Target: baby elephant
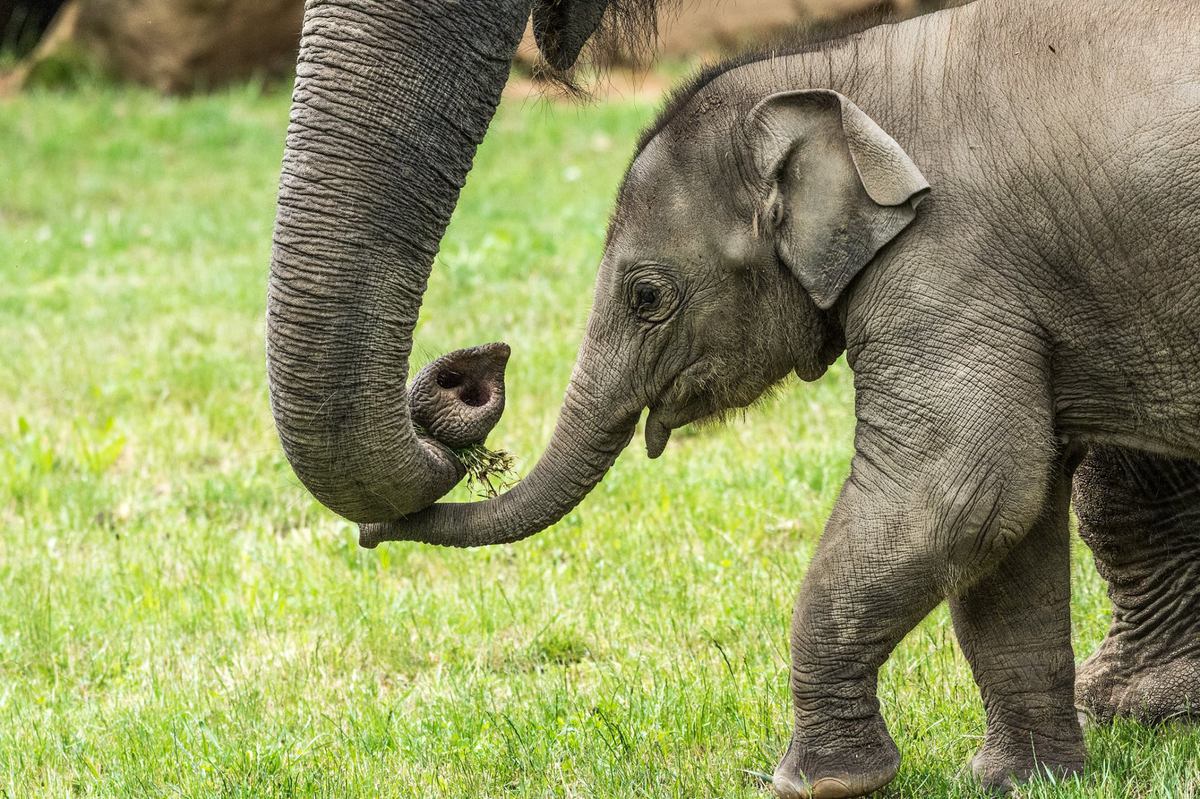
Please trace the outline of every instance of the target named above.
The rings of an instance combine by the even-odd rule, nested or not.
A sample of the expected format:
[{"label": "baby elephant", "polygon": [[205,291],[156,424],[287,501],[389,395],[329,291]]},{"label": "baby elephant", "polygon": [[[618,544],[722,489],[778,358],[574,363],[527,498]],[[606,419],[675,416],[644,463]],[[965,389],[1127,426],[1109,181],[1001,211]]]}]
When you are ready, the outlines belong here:
[{"label": "baby elephant", "polygon": [[[672,428],[754,399],[790,371],[815,380],[844,349],[855,374],[857,427],[853,465],[798,598],[792,633],[795,734],[773,780],[781,796],[852,797],[880,788],[896,774],[899,758],[875,700],[877,670],[901,638],[941,600],[949,598],[957,634],[978,680],[988,712],[988,734],[973,769],[988,786],[1004,787],[1039,770],[1080,771],[1085,752],[1073,700],[1074,670],[1069,621],[1068,507],[1074,471],[1092,446],[1079,478],[1084,533],[1112,584],[1117,617],[1111,637],[1084,670],[1079,702],[1102,719],[1125,713],[1154,720],[1200,708],[1200,471],[1194,461],[1165,461],[1141,452],[1200,457],[1200,16],[1182,3],[1169,25],[1134,19],[1123,3],[1092,3],[1097,38],[1013,26],[995,4],[982,3],[947,15],[824,45],[814,51],[719,68],[684,88],[645,138],[619,197],[588,342],[641,364],[632,390],[651,408],[645,435],[651,456],[661,453]],[[1005,56],[984,68],[985,53]]]},{"label": "baby elephant", "polygon": [[[799,594],[792,628],[794,735],[773,779],[781,797],[848,797],[872,792],[895,777],[900,757],[878,710],[876,674],[897,643],[942,600],[949,600],[958,637],[982,691],[989,723],[973,770],[987,786],[1004,788],[1037,772],[1077,773],[1086,755],[1075,705],[1104,721],[1120,714],[1154,722],[1200,708],[1200,245],[1200,7],[1196,3],[1095,0],[1063,14],[1060,2],[982,0],[931,16],[708,71],[679,91],[644,139],[619,194],[585,339],[551,448],[524,484],[482,506],[437,505],[396,522],[364,528],[364,543],[400,538],[463,545],[515,540],[552,524],[593,487],[629,440],[644,407],[648,453],[659,456],[674,428],[749,403],[790,373],[814,381],[844,352],[855,375],[857,428],[852,466]],[[1112,588],[1115,617],[1111,635],[1076,677],[1070,636],[1068,510],[1074,484],[1084,534]]]}]

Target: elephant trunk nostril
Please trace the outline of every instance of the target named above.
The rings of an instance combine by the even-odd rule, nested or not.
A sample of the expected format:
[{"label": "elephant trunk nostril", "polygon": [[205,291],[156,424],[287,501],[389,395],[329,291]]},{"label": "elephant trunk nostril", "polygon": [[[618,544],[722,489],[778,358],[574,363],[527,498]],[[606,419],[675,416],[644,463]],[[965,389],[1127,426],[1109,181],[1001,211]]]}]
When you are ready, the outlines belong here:
[{"label": "elephant trunk nostril", "polygon": [[457,351],[444,356],[420,371],[410,387],[410,407],[414,423],[423,429],[424,434],[452,448],[460,448],[482,443],[501,416],[504,406],[504,373],[509,353],[508,347],[501,343]]},{"label": "elephant trunk nostril", "polygon": [[439,371],[436,378],[436,382],[438,386],[444,389],[453,389],[462,385],[465,379],[461,373],[451,370]]},{"label": "elephant trunk nostril", "polygon": [[459,400],[466,405],[477,408],[487,405],[491,398],[491,394],[484,385],[477,383],[472,384],[468,384],[458,395]]}]

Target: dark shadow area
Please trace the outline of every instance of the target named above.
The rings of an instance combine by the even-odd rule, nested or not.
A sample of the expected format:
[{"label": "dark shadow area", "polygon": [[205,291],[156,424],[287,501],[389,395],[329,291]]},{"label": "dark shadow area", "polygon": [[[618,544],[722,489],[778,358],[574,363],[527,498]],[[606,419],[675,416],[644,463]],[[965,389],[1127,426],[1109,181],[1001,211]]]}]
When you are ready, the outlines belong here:
[{"label": "dark shadow area", "polygon": [[33,50],[66,0],[0,0],[0,54],[15,58],[22,58]]}]

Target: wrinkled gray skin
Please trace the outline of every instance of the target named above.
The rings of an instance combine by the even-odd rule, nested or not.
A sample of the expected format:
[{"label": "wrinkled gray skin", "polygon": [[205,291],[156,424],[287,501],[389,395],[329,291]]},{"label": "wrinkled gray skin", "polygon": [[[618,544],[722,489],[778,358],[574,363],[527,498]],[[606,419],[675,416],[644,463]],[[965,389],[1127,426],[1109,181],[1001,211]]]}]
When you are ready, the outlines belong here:
[{"label": "wrinkled gray skin", "polygon": [[[516,48],[532,9],[539,42],[549,64],[565,69],[612,8],[607,0],[393,0],[311,0],[307,4],[280,187],[267,310],[267,358],[272,410],[286,454],[299,478],[325,506],[359,523],[383,522],[426,507],[448,492],[465,474],[451,448],[483,440],[499,416],[496,402],[483,411],[466,400],[474,393],[448,390],[449,373],[469,374],[476,385],[503,386],[503,359],[494,356],[502,345],[456,351],[414,384],[411,399],[406,384],[413,332],[434,256],[477,148],[495,111]],[[562,451],[558,467],[530,477],[518,494],[548,493],[561,479],[590,471]],[[623,0],[616,9],[633,18],[650,0]]]},{"label": "wrinkled gray skin", "polygon": [[[472,150],[491,110],[477,107],[503,79],[497,72],[520,24],[457,54],[493,82],[483,87],[454,72],[421,84],[414,71],[438,54],[420,53],[388,87],[371,84],[382,66],[355,45],[364,27],[401,43],[388,56],[403,62],[424,37],[456,28],[431,5],[426,26],[379,7],[373,15],[310,4],[280,206],[269,321],[273,405],[291,462],[322,501],[363,525],[363,544],[402,539],[465,546],[515,541],[554,523],[595,485],[630,439],[645,407],[647,449],[658,456],[677,426],[751,402],[791,372],[813,381],[844,351],[855,374],[857,430],[852,468],[800,591],[792,631],[795,730],[774,780],[781,796],[859,796],[889,782],[900,761],[875,699],[877,670],[901,638],[944,598],[983,695],[989,724],[973,769],[988,786],[1004,787],[1039,770],[1080,771],[1085,756],[1075,705],[1104,721],[1120,714],[1157,722],[1200,706],[1200,164],[1200,11],[1191,4],[1097,0],[1063,17],[1060,3],[1036,0],[1011,11],[995,0],[971,5],[707,76],[673,104],[636,158],[622,190],[578,361],[550,447],[526,480],[495,501],[425,506],[456,479],[457,464],[441,442],[413,434],[403,383],[415,314],[432,254],[468,165],[446,154]],[[1115,619],[1109,637],[1075,677],[1069,622],[1068,506],[1074,484],[1085,538],[1111,585]],[[382,114],[364,84],[407,105]],[[432,114],[440,124],[435,142],[412,131]]]}]

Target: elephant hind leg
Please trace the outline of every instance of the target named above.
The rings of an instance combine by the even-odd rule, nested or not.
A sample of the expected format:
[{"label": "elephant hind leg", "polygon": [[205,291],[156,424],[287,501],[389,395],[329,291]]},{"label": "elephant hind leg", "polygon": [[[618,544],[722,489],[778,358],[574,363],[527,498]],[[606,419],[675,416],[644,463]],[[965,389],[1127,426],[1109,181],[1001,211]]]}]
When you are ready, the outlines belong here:
[{"label": "elephant hind leg", "polygon": [[1200,721],[1200,462],[1159,457],[1124,449],[1093,447],[1075,474],[1074,493],[1081,537],[1093,551],[1099,572],[1108,581],[1114,619],[1105,641],[1077,672],[1076,701],[1078,709],[1105,723],[1120,715],[1151,724],[1182,717]]}]

